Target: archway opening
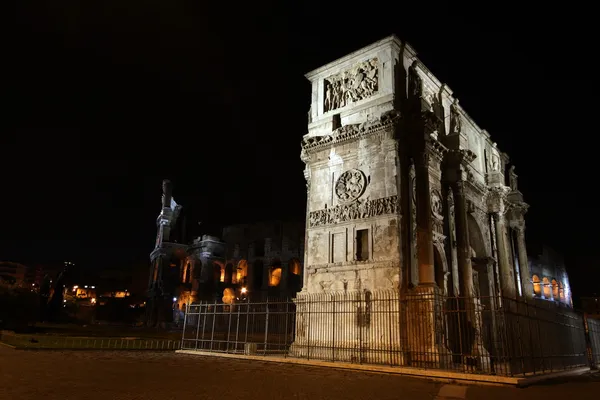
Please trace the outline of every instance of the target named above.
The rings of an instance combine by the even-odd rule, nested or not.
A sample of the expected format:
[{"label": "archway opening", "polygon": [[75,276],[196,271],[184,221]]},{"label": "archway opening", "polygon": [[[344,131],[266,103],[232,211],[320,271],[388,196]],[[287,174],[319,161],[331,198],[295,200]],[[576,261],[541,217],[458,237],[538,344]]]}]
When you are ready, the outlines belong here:
[{"label": "archway opening", "polygon": [[548,278],[546,277],[544,277],[542,281],[543,285],[543,294],[545,299],[552,299],[552,291],[551,284]]},{"label": "archway opening", "polygon": [[247,285],[248,267],[248,262],[244,259],[243,259],[238,262],[236,274],[237,276],[237,282],[243,285]]},{"label": "archway opening", "polygon": [[552,279],[551,284],[552,284],[552,288],[553,298],[555,301],[559,301],[560,297],[559,292],[559,287],[557,281],[554,279]]},{"label": "archway opening", "polygon": [[494,283],[492,266],[488,262],[489,256],[485,239],[479,224],[473,216],[469,213],[468,218],[468,226],[469,240],[471,248],[471,258],[473,270],[473,279],[474,293],[477,297],[482,296],[487,297],[494,293]]},{"label": "archway opening", "polygon": [[533,287],[534,295],[537,297],[541,297],[542,295],[542,291],[541,282],[539,276],[534,274],[532,277]]}]

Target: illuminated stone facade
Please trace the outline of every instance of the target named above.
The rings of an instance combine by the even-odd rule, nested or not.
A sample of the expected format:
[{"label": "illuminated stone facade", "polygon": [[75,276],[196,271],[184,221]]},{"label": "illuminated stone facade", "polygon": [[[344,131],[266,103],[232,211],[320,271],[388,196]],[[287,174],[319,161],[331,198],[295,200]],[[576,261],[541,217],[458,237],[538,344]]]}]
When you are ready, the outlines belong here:
[{"label": "illuminated stone facade", "polygon": [[533,294],[536,299],[541,299],[572,307],[572,296],[569,278],[565,266],[564,261],[561,256],[548,247],[543,246],[540,250],[533,252],[529,259],[529,268],[532,279]]},{"label": "illuminated stone facade", "polygon": [[[391,36],[306,74],[312,86],[308,131],[302,141],[301,158],[306,165],[307,199],[305,267],[303,291],[298,295],[298,303],[327,293],[333,296],[356,293],[373,295],[390,289],[403,297],[408,295],[431,299],[429,310],[440,296],[462,296],[474,311],[468,317],[472,326],[478,325],[478,308],[490,306],[488,296],[499,295],[514,299],[534,296],[525,244],[525,214],[528,208],[518,187],[514,166],[509,167],[509,157],[500,151],[488,132],[478,126],[463,109],[449,87],[438,80],[419,60],[411,46]],[[430,331],[426,341],[434,353],[443,354],[445,346],[437,336],[436,319],[421,313],[410,320],[407,335],[413,330]],[[304,326],[298,326],[296,343],[307,342]],[[471,348],[472,355],[486,358],[486,348]],[[318,332],[318,320],[298,322],[311,325]],[[327,338],[311,337],[316,342]]]},{"label": "illuminated stone facade", "polygon": [[157,220],[157,236],[155,248],[150,255],[151,263],[148,279],[148,299],[146,324],[152,326],[173,322],[181,322],[187,304],[202,301],[216,301],[230,304],[241,301],[262,301],[268,297],[289,298],[301,289],[303,272],[304,238],[304,223],[275,221],[251,224],[229,226],[223,229],[222,237],[206,235],[196,238],[190,245],[177,243],[177,218],[182,208],[173,200],[171,183],[167,179],[163,183],[162,209]]}]

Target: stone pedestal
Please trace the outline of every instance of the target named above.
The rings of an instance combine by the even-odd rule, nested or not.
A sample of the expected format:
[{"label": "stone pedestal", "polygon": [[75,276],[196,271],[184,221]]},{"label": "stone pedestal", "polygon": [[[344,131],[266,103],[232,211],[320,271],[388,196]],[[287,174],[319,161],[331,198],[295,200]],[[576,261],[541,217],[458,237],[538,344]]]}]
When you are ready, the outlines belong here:
[{"label": "stone pedestal", "polygon": [[420,285],[415,288],[407,295],[403,312],[406,313],[406,350],[405,354],[407,365],[424,368],[445,368],[451,363],[450,354],[445,345],[445,329],[443,315],[443,300],[440,289],[435,285]]},{"label": "stone pedestal", "polygon": [[380,290],[373,293],[369,292],[328,293],[316,294],[299,293],[296,299],[296,315],[295,340],[290,349],[290,355],[296,357],[334,361],[392,365],[404,365],[401,333],[399,292],[395,290]]}]

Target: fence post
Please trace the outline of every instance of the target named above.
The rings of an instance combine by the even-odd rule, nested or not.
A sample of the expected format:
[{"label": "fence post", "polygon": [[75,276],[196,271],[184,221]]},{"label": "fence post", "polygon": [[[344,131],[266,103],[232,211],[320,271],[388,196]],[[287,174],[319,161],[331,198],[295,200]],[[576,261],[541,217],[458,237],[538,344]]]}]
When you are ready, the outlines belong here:
[{"label": "fence post", "polygon": [[587,315],[585,312],[583,315],[584,335],[585,335],[586,349],[586,353],[588,360],[589,365],[592,369],[595,367],[593,357],[593,349],[591,341],[589,332],[589,328]]},{"label": "fence post", "polygon": [[335,295],[332,295],[332,320],[333,318],[332,325],[332,345],[331,343],[332,351],[332,361],[335,361],[335,346],[336,320],[336,299]]},{"label": "fence post", "polygon": [[267,295],[265,307],[266,309],[265,325],[264,344],[263,355],[266,355],[267,349],[268,334],[269,324],[269,299]]},{"label": "fence post", "polygon": [[184,313],[184,317],[183,328],[181,344],[181,348],[183,348],[186,330],[187,318],[188,314],[190,310],[190,305],[189,301],[186,308],[186,312]]},{"label": "fence post", "polygon": [[311,301],[308,301],[307,313],[308,317],[307,337],[307,352],[306,357],[307,355],[307,360],[310,360],[310,346],[311,330],[310,332],[311,326]]},{"label": "fence post", "polygon": [[231,304],[229,304],[229,317],[227,334],[226,349],[226,353],[230,352],[229,351],[229,346],[231,330],[232,309],[233,305]]},{"label": "fence post", "polygon": [[284,316],[285,320],[284,333],[284,347],[283,345],[284,351],[284,358],[287,358],[288,350],[289,352],[288,337],[288,322],[289,312],[288,314],[289,306],[289,299],[288,297],[285,301],[285,309]]},{"label": "fence post", "polygon": [[213,348],[214,336],[215,327],[216,319],[216,310],[217,302],[216,297],[213,304],[213,319],[212,324],[211,339],[210,348],[211,352]]},{"label": "fence post", "polygon": [[240,319],[240,315],[241,309],[240,311],[241,306],[238,306],[237,309],[237,320],[236,327],[235,346],[235,351],[237,352],[239,340],[239,329]]},{"label": "fence post", "polygon": [[200,318],[202,303],[196,305],[197,309],[197,322],[196,331],[195,346],[195,350],[198,350],[198,342],[199,332]]}]

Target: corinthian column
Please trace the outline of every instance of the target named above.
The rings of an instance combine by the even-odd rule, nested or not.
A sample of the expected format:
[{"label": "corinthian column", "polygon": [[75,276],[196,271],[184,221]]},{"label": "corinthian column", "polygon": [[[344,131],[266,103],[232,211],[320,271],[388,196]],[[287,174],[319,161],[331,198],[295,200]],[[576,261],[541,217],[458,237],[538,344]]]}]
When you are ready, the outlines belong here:
[{"label": "corinthian column", "polygon": [[[306,165],[304,172],[304,176],[306,181],[306,185],[307,193],[305,226],[304,239],[304,265],[302,270],[303,272],[302,281],[303,279],[302,291],[305,292],[308,290],[308,277],[309,269],[308,250],[309,246],[308,241],[308,232],[310,221],[309,214],[310,216],[310,188],[311,178],[310,167]],[[301,157],[303,161],[307,164],[310,159],[309,158],[305,151],[303,151]]]},{"label": "corinthian column", "polygon": [[516,292],[514,272],[509,257],[511,252],[507,238],[507,228],[503,211],[493,212],[493,214],[497,244],[499,268],[500,272],[499,275],[502,296],[512,298],[516,298]]},{"label": "corinthian column", "polygon": [[421,159],[421,162],[416,164],[416,183],[417,217],[417,248],[419,268],[419,285],[435,285],[435,279],[433,241],[433,229],[432,224],[429,176],[429,168],[430,156],[426,151]]},{"label": "corinthian column", "polygon": [[466,201],[464,190],[464,183],[461,181],[451,182],[451,188],[453,193],[455,205],[455,222],[458,260],[459,284],[459,288],[461,297],[472,297],[474,293],[472,265],[471,260],[471,250],[468,232],[468,219]]},{"label": "corinthian column", "polygon": [[533,298],[533,290],[532,281],[529,269],[527,252],[526,248],[525,239],[525,228],[524,223],[516,229],[517,235],[517,252],[521,282],[524,297],[528,299]]}]

